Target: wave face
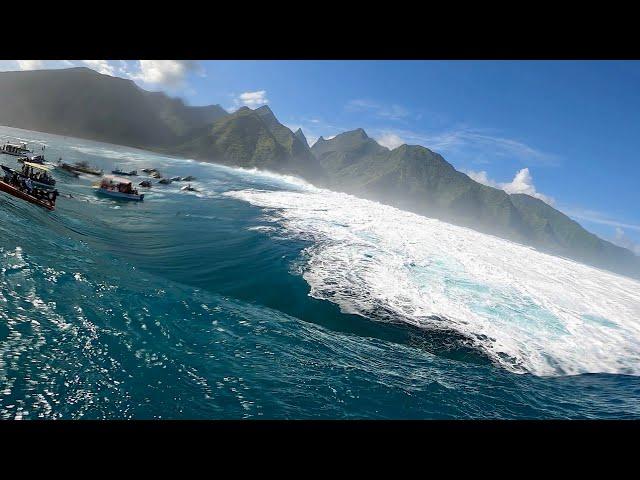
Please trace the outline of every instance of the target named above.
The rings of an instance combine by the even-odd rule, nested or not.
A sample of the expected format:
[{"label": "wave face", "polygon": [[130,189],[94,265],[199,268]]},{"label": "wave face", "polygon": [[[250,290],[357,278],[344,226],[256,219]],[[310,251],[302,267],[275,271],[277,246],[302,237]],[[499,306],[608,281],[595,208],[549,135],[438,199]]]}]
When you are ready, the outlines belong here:
[{"label": "wave face", "polygon": [[196,162],[113,145],[0,127],[0,136],[45,143],[48,160],[86,161],[104,170],[158,168],[166,177],[193,175],[198,192],[180,192],[180,183],[152,186],[141,203],[122,202],[94,195],[91,177],[56,175],[61,195],[54,213],[0,193],[0,419],[156,418],[195,419],[282,418],[640,418],[637,331],[639,285],[633,281],[540,253],[508,242],[373,203],[318,189],[291,177]]},{"label": "wave face", "polygon": [[497,363],[514,372],[529,372],[543,376],[601,372],[640,375],[640,282],[561,258],[555,257],[515,243],[348,195],[308,187],[303,191],[262,191],[253,189],[226,193],[262,208],[274,209],[273,217],[292,237],[313,241],[307,252],[309,259],[303,276],[311,287],[311,296],[337,303],[344,312],[391,321],[400,321],[431,330],[455,330]]}]

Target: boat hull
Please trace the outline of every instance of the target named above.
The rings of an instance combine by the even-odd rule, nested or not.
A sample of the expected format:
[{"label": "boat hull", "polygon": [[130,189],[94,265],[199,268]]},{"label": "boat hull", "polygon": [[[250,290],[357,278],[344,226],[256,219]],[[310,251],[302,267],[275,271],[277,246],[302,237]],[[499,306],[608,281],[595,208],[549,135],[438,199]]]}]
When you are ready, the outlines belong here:
[{"label": "boat hull", "polygon": [[13,196],[29,202],[51,211],[55,209],[55,206],[48,203],[40,200],[32,196],[1,180],[0,181],[0,190]]},{"label": "boat hull", "polygon": [[3,149],[4,150],[0,150],[0,153],[14,156],[23,157],[33,152],[13,152],[7,151]]},{"label": "boat hull", "polygon": [[97,193],[114,198],[125,200],[134,201],[143,201],[144,194],[137,194],[139,195],[132,194],[128,194],[116,191],[106,190],[107,189],[97,188]]},{"label": "boat hull", "polygon": [[76,177],[76,179],[80,175],[72,169],[68,167],[59,165],[55,165],[55,167],[58,171],[70,176]]},{"label": "boat hull", "polygon": [[82,168],[72,167],[71,168],[74,172],[82,173],[97,176],[102,176],[104,172],[100,171],[96,171]]},{"label": "boat hull", "polygon": [[24,156],[22,156],[16,160],[20,163],[23,163],[28,162],[43,165],[45,164],[45,160],[42,158],[31,158]]}]

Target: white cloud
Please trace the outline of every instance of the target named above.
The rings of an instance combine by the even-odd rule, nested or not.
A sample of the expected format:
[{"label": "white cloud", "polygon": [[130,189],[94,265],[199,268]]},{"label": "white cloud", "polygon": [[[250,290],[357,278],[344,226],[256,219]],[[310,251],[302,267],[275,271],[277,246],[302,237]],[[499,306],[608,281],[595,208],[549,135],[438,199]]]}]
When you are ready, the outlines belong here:
[{"label": "white cloud", "polygon": [[484,185],[495,187],[497,187],[497,183],[489,179],[486,171],[465,171],[466,174],[475,181]]},{"label": "white cloud", "polygon": [[555,203],[553,199],[536,191],[536,189],[533,183],[533,179],[528,168],[524,168],[517,172],[513,180],[509,183],[502,184],[501,186],[503,190],[510,194],[518,193],[523,194],[527,194],[539,199],[551,205]]},{"label": "white cloud", "polygon": [[109,76],[114,76],[114,66],[106,60],[82,60],[82,62],[92,69],[97,71],[102,74],[111,75]]},{"label": "white cloud", "polygon": [[392,133],[384,133],[383,135],[376,139],[377,143],[392,150],[406,143],[401,137],[396,134]]},{"label": "white cloud", "polygon": [[237,104],[255,108],[256,107],[270,103],[265,90],[258,90],[260,91],[246,92],[240,94],[236,100]]},{"label": "white cloud", "polygon": [[41,60],[18,60],[16,61],[20,70],[35,70],[43,68],[43,61]]},{"label": "white cloud", "polygon": [[628,237],[623,229],[619,227],[615,227],[615,236],[612,240],[613,243],[624,248],[627,248],[635,254],[640,256],[640,243],[635,242],[630,238]]},{"label": "white cloud", "polygon": [[517,172],[512,181],[504,183],[497,182],[489,178],[486,171],[464,171],[468,176],[477,182],[492,187],[501,189],[510,194],[527,194],[541,200],[550,205],[554,205],[556,200],[537,191],[530,172],[528,168],[523,168]]},{"label": "white cloud", "polygon": [[581,220],[593,223],[612,226],[627,230],[631,230],[640,232],[640,225],[621,221],[611,218],[605,214],[593,210],[578,208],[562,208],[562,211],[571,217]]},{"label": "white cloud", "polygon": [[0,60],[0,71],[36,70],[41,69],[55,69],[74,67],[77,64],[67,60]]},{"label": "white cloud", "polygon": [[445,156],[448,160],[458,164],[488,164],[500,160],[514,161],[527,166],[558,166],[561,162],[561,158],[556,155],[538,150],[520,141],[499,136],[487,130],[475,129],[463,127],[457,129],[436,133],[418,133],[401,129],[394,132],[411,143],[423,145]]},{"label": "white cloud", "polygon": [[147,84],[157,85],[170,88],[177,88],[183,86],[189,73],[196,73],[204,76],[204,72],[198,62],[189,60],[138,60],[138,70],[128,74],[131,78]]},{"label": "white cloud", "polygon": [[410,112],[405,108],[397,104],[391,104],[387,105],[365,99],[355,99],[348,102],[345,108],[347,111],[354,112],[369,112],[378,117],[394,120],[399,120],[408,116]]}]

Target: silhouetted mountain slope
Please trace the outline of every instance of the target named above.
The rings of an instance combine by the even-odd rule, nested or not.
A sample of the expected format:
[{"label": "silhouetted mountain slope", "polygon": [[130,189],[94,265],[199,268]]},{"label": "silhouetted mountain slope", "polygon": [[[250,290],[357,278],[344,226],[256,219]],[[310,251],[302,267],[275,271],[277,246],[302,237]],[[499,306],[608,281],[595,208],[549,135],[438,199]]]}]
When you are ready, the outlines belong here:
[{"label": "silhouetted mountain slope", "polygon": [[0,73],[0,124],[139,147],[150,148],[175,144],[186,133],[228,114],[218,105],[203,107],[188,107],[181,100],[170,98],[161,92],[148,92],[138,87],[133,81],[101,74],[87,68],[58,69]]}]

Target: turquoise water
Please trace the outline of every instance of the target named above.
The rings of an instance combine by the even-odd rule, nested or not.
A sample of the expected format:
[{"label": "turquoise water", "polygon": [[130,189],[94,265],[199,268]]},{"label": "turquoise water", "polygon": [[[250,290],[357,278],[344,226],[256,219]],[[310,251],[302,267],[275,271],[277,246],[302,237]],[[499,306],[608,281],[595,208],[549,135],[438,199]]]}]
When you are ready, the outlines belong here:
[{"label": "turquoise water", "polygon": [[[639,418],[640,379],[636,376],[613,374],[544,377],[515,373],[500,366],[456,334],[445,329],[426,331],[385,317],[384,309],[368,317],[343,313],[335,303],[309,297],[310,287],[304,277],[313,241],[290,237],[274,227],[273,212],[227,196],[224,192],[250,189],[283,190],[298,188],[284,179],[157,155],[135,149],[1,127],[1,136],[46,143],[46,160],[87,161],[106,170],[155,167],[167,176],[194,175],[199,194],[179,192],[180,184],[152,187],[142,203],[130,203],[97,197],[91,187],[92,178],[57,176],[61,197],[55,212],[48,212],[0,192],[0,419],[71,418],[179,418],[183,419],[306,418]],[[1,156],[1,163],[14,165],[13,157]],[[607,321],[593,317],[591,323]]]}]

